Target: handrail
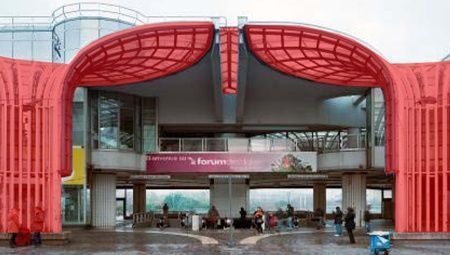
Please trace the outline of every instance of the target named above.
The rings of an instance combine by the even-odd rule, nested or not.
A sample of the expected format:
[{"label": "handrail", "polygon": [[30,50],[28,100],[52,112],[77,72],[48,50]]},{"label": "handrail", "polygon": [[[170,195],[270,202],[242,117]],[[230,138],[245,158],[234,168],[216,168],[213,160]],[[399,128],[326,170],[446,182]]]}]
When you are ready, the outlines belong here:
[{"label": "handrail", "polygon": [[159,22],[182,21],[213,21],[216,25],[225,26],[227,25],[227,19],[223,16],[186,16],[164,15],[159,16],[157,15],[150,16],[129,8],[118,5],[106,3],[88,2],[83,2],[79,3],[75,3],[64,5],[58,8],[52,13],[53,21],[52,20],[53,25],[58,24],[68,19],[79,17],[95,17],[110,18],[134,25],[139,25]]},{"label": "handrail", "polygon": [[41,29],[50,30],[52,29],[52,17],[50,16],[0,16],[0,30],[13,29],[17,30],[18,27],[27,28],[33,28],[33,30]]},{"label": "handrail", "polygon": [[324,137],[315,137],[312,139],[267,138],[159,138],[158,149],[159,152],[283,152],[306,151],[316,151],[320,153],[360,149],[366,149],[367,145],[367,139],[366,134],[349,134],[341,136],[338,141],[334,140],[328,140]]},{"label": "handrail", "polygon": [[227,20],[225,16],[198,16],[154,15],[145,15],[138,11],[122,6],[108,3],[86,2],[78,2],[64,5],[54,10],[50,16],[0,16],[0,29],[14,28],[20,26],[32,28],[42,26],[48,27],[49,29],[67,20],[85,17],[110,19],[133,25],[138,25],[161,22],[188,21],[212,21],[217,27],[227,26]]}]

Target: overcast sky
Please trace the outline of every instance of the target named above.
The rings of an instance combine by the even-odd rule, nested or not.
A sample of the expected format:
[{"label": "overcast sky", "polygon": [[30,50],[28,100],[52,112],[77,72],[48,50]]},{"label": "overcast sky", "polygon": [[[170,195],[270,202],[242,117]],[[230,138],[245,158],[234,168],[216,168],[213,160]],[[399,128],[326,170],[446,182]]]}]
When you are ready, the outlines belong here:
[{"label": "overcast sky", "polygon": [[[237,16],[247,16],[250,21],[293,21],[324,26],[350,34],[368,43],[380,52],[391,62],[410,62],[439,61],[450,52],[450,0],[327,0],[113,0],[109,1],[91,0],[87,2],[104,2],[122,5],[137,10],[147,15],[190,15],[227,16],[229,24],[237,24]],[[7,16],[50,15],[53,10],[62,5],[81,1],[65,0],[0,0],[0,16]]]}]

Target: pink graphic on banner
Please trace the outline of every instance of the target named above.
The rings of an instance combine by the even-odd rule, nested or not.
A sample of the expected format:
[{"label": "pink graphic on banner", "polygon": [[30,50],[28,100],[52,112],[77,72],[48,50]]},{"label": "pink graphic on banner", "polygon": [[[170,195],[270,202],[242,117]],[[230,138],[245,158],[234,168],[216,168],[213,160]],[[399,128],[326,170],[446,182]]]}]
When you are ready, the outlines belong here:
[{"label": "pink graphic on banner", "polygon": [[268,153],[155,153],[147,155],[147,172],[150,173],[218,173],[216,172],[229,173],[258,172],[312,172],[317,170],[317,165],[316,161],[317,156],[315,152],[279,153]]}]

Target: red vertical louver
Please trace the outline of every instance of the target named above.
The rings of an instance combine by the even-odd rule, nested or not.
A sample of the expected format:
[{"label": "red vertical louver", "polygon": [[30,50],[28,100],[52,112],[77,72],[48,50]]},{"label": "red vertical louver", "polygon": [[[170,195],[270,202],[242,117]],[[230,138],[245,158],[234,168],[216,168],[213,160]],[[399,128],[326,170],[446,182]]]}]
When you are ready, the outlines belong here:
[{"label": "red vertical louver", "polygon": [[222,86],[222,90],[224,94],[237,94],[238,72],[239,48],[239,29],[236,27],[224,27],[220,29],[220,46],[221,68],[222,79],[221,80]]}]

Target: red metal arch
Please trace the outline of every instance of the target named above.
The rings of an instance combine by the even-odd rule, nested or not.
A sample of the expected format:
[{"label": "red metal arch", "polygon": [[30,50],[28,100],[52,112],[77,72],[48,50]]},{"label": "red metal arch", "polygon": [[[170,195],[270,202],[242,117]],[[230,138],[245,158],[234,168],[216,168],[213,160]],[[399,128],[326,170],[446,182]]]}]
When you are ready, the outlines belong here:
[{"label": "red metal arch", "polygon": [[145,25],[124,30],[95,41],[82,50],[69,65],[56,64],[8,59],[0,57],[0,232],[8,231],[7,224],[8,211],[15,206],[20,210],[20,223],[30,226],[34,206],[41,205],[46,213],[45,232],[61,232],[60,186],[61,176],[68,176],[71,172],[71,114],[72,99],[75,88],[79,86],[111,86],[144,81],[163,77],[188,68],[199,61],[209,50],[212,44],[214,35],[214,25],[210,22],[180,22]]},{"label": "red metal arch", "polygon": [[396,173],[395,194],[395,228],[397,232],[450,232],[450,201],[448,195],[450,191],[450,173],[449,169],[450,151],[450,126],[448,122],[450,118],[450,62],[415,64],[391,64],[360,43],[343,35],[299,25],[254,25],[245,25],[244,29],[249,48],[258,59],[273,68],[289,75],[314,81],[336,85],[379,87],[383,89],[386,105],[387,131],[386,146],[386,171]]},{"label": "red metal arch", "polygon": [[380,86],[380,80],[383,84],[387,83],[386,70],[384,61],[375,53],[359,43],[349,38],[329,32],[308,27],[291,25],[246,25],[244,29],[248,44],[251,50],[259,59],[273,68],[280,71],[294,76],[319,82],[339,85],[372,86]]}]

